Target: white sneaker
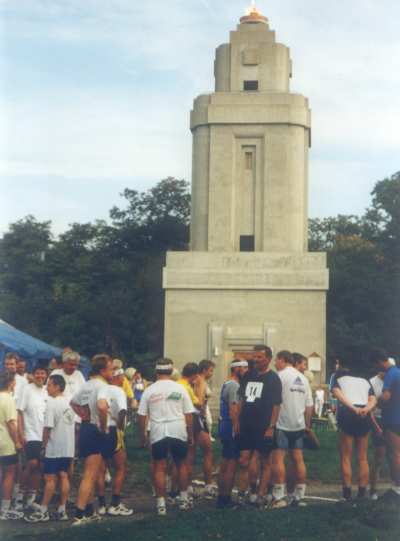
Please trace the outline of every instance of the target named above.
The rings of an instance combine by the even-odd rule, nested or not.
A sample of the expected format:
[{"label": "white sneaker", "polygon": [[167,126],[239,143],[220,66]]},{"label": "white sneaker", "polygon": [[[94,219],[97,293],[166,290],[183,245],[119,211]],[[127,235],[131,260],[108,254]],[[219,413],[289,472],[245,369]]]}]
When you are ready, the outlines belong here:
[{"label": "white sneaker", "polygon": [[50,518],[48,511],[44,512],[35,512],[30,515],[25,516],[24,519],[25,521],[30,523],[47,522],[51,519]]},{"label": "white sneaker", "polygon": [[18,520],[23,518],[24,516],[25,515],[21,512],[18,512],[14,510],[10,509],[7,511],[0,512],[0,520]]},{"label": "white sneaker", "polygon": [[258,495],[253,493],[250,493],[248,498],[249,502],[251,505],[255,505],[257,503],[258,499]]},{"label": "white sneaker", "polygon": [[85,517],[79,518],[75,517],[72,522],[71,526],[80,526],[88,524],[90,521],[87,517],[83,516]]},{"label": "white sneaker", "polygon": [[133,514],[133,509],[128,508],[122,503],[118,504],[120,505],[114,506],[110,506],[108,509],[108,514],[114,516],[129,516]]},{"label": "white sneaker", "polygon": [[12,508],[14,511],[19,512],[23,512],[24,506],[23,507],[23,502],[24,501],[16,500],[13,505]]},{"label": "white sneaker", "polygon": [[186,511],[191,509],[191,507],[190,503],[188,499],[181,499],[180,498],[178,507],[180,511]]},{"label": "white sneaker", "polygon": [[377,492],[371,492],[370,495],[370,499],[374,501],[377,501],[378,500],[378,496]]},{"label": "white sneaker", "polygon": [[166,516],[167,514],[167,510],[165,505],[159,505],[161,506],[157,506],[157,515],[160,516]]},{"label": "white sneaker", "polygon": [[213,486],[208,486],[204,491],[204,498],[210,500],[216,498],[217,494],[217,488]]},{"label": "white sneaker", "polygon": [[41,512],[41,505],[33,501],[25,506],[25,510],[32,513],[33,512]]},{"label": "white sneaker", "polygon": [[68,521],[69,519],[68,515],[67,515],[66,511],[60,511],[62,512],[57,511],[55,515],[56,520],[59,521]]},{"label": "white sneaker", "polygon": [[98,515],[102,516],[106,515],[107,511],[106,507],[105,506],[102,506],[98,507]]},{"label": "white sneaker", "polygon": [[94,522],[102,520],[102,516],[97,512],[95,512],[89,517],[87,517],[87,520],[90,522]]}]

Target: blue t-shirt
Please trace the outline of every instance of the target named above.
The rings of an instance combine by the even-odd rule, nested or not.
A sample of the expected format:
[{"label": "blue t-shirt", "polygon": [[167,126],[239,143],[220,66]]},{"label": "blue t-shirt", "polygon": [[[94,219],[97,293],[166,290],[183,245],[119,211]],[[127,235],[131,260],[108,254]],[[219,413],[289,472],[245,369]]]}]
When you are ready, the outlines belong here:
[{"label": "blue t-shirt", "polygon": [[383,392],[388,390],[391,394],[391,399],[382,406],[382,417],[384,426],[391,426],[400,427],[400,369],[393,366],[386,371],[384,379]]}]

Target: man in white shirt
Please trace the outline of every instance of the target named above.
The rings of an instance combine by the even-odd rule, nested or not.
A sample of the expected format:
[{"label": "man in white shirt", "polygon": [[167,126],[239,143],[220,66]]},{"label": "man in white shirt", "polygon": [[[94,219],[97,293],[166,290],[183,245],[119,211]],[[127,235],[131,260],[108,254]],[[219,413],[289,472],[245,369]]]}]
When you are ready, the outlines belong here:
[{"label": "man in white shirt", "polygon": [[58,478],[60,486],[60,498],[56,516],[57,520],[65,521],[69,519],[66,513],[66,504],[70,489],[70,485],[68,473],[75,452],[75,430],[74,426],[75,415],[69,404],[69,399],[64,396],[65,384],[64,378],[60,375],[51,374],[48,379],[47,389],[49,396],[45,414],[43,440],[43,448],[45,452],[44,461],[44,471],[45,487],[40,509],[32,514],[24,517],[27,522],[46,522],[50,520],[48,507],[54,495]]},{"label": "man in white shirt", "polygon": [[20,356],[16,353],[12,352],[7,354],[6,354],[4,362],[4,369],[9,372],[15,374],[15,387],[13,393],[16,403],[17,404],[21,397],[24,389],[28,382],[26,378],[17,373],[17,365],[20,361]]},{"label": "man in white shirt", "polygon": [[[124,435],[128,405],[128,401],[127,396],[123,388],[125,377],[123,368],[114,369],[111,385],[103,386],[99,391],[98,396],[98,400],[100,415],[100,425],[103,429],[108,431],[107,438],[108,443],[107,447],[106,456],[103,452],[103,458],[109,461],[112,460],[115,467],[115,472],[113,478],[113,490],[111,504],[107,511],[109,515],[116,516],[129,516],[133,514],[133,510],[125,506],[121,501],[121,495],[122,487],[127,475],[127,458],[124,441]],[[97,487],[98,487],[99,513],[104,515],[106,511],[105,502],[105,476],[99,476]]]},{"label": "man in white shirt", "polygon": [[78,392],[80,388],[85,382],[85,378],[79,369],[80,357],[79,353],[73,351],[69,351],[64,353],[62,358],[63,360],[62,368],[57,368],[52,371],[51,375],[60,375],[64,378],[66,385],[65,384],[64,396],[71,399],[73,395]]},{"label": "man in white shirt", "polygon": [[311,429],[313,406],[312,392],[308,381],[304,375],[294,368],[291,352],[283,350],[276,355],[275,364],[282,383],[282,403],[276,427],[275,439],[277,448],[275,452],[276,480],[273,491],[275,503],[274,507],[284,507],[286,471],[285,466],[285,456],[288,451],[292,464],[295,475],[295,490],[290,502],[292,506],[297,506],[304,497],[306,488],[306,469],[303,456],[303,442],[305,431]]},{"label": "man in white shirt", "polygon": [[106,442],[105,432],[99,428],[98,392],[104,385],[108,385],[112,378],[113,371],[111,358],[105,354],[100,354],[93,357],[91,362],[92,370],[92,378],[86,382],[72,398],[70,404],[75,413],[81,417],[82,423],[80,434],[79,448],[80,456],[84,461],[83,472],[76,501],[76,513],[73,525],[77,526],[85,523],[95,517],[93,506],[90,501],[99,472],[103,472],[103,460],[102,456]]},{"label": "man in white shirt", "polygon": [[39,365],[34,368],[32,375],[34,380],[24,388],[22,395],[17,404],[18,416],[18,427],[20,440],[23,445],[27,462],[23,477],[23,484],[26,495],[26,504],[28,508],[36,508],[35,504],[36,494],[39,488],[41,475],[40,461],[41,456],[45,411],[48,397],[47,391],[45,386],[48,374],[46,368]]},{"label": "man in white shirt", "polygon": [[156,371],[157,381],[145,390],[141,399],[138,412],[139,422],[143,445],[147,445],[147,422],[149,420],[151,453],[154,465],[153,482],[155,488],[157,500],[157,513],[161,516],[166,515],[166,486],[167,458],[170,453],[177,468],[180,492],[180,509],[185,510],[189,508],[188,491],[188,473],[186,460],[188,452],[188,445],[193,445],[193,436],[192,419],[194,408],[188,393],[184,387],[170,379],[173,369],[173,362],[168,359],[159,359],[156,364]]}]

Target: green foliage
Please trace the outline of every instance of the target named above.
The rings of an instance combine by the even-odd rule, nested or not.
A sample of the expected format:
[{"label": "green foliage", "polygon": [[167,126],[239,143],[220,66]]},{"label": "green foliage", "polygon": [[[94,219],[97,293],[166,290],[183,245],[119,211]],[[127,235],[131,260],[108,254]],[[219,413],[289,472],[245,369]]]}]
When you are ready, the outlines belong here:
[{"label": "green foliage", "polygon": [[[169,177],[143,193],[128,189],[123,192],[124,206],[110,210],[110,224],[103,221],[85,224],[72,224],[67,231],[55,239],[51,236],[51,222],[39,222],[31,216],[12,224],[0,242],[0,313],[5,320],[23,330],[60,346],[69,345],[89,355],[105,350],[130,362],[145,372],[150,360],[163,352],[163,311],[162,272],[166,250],[187,250],[189,237],[190,197],[187,182]],[[331,363],[337,355],[367,367],[369,354],[373,347],[383,347],[396,356],[400,351],[400,312],[399,308],[400,272],[400,172],[375,184],[371,204],[363,216],[346,215],[310,220],[309,247],[311,251],[327,251],[330,274],[327,327],[328,357]]]}]

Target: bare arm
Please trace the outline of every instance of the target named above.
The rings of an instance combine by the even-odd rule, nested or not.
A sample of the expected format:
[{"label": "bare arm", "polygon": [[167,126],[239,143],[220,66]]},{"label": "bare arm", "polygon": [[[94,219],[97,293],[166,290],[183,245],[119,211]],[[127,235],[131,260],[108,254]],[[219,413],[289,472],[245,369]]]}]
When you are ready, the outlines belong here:
[{"label": "bare arm", "polygon": [[100,429],[102,432],[107,433],[108,431],[108,415],[109,407],[108,402],[104,399],[99,399],[97,402],[97,407],[99,418]]},{"label": "bare arm", "polygon": [[147,433],[147,415],[142,415],[138,414],[138,419],[140,434],[142,445],[144,447],[146,447],[148,442]]},{"label": "bare arm", "polygon": [[368,405],[361,409],[361,410],[360,414],[363,416],[367,416],[370,412],[374,410],[377,404],[377,400],[375,396],[374,395],[370,395],[368,399]]},{"label": "bare arm", "polygon": [[90,419],[90,414],[88,406],[81,406],[71,401],[70,405],[74,412],[84,421],[89,421]]},{"label": "bare arm", "polygon": [[18,424],[17,428],[19,441],[20,441],[21,445],[24,446],[26,442],[25,438],[24,427],[24,423],[23,412],[19,410],[18,411]]},{"label": "bare arm", "polygon": [[239,421],[241,406],[241,402],[235,402],[237,403],[232,403],[229,407],[229,413],[232,423],[233,428],[233,432],[235,436],[239,434],[240,432],[240,426]]},{"label": "bare arm", "polygon": [[355,408],[351,402],[347,399],[342,391],[338,387],[334,387],[332,391],[332,395],[336,398],[344,405],[350,409],[355,412],[357,412],[357,408]]},{"label": "bare arm", "polygon": [[46,449],[49,440],[51,428],[49,427],[44,427],[43,434],[42,448],[45,449]]},{"label": "bare arm", "polygon": [[305,410],[305,419],[306,429],[311,429],[312,423],[312,418],[314,410],[314,407],[312,406],[307,406]]},{"label": "bare arm", "polygon": [[387,402],[391,399],[391,392],[388,390],[384,390],[379,400],[379,402],[383,403],[383,404]]},{"label": "bare arm", "polygon": [[18,422],[15,420],[11,420],[6,423],[6,424],[8,432],[17,449],[21,448],[20,440],[18,432]]},{"label": "bare arm", "polygon": [[193,414],[191,413],[187,414],[185,414],[186,427],[188,436],[188,443],[190,446],[193,445],[194,438],[193,437],[193,425],[192,427],[193,419]]},{"label": "bare arm", "polygon": [[206,400],[206,384],[203,378],[199,377],[197,377],[193,387],[194,387],[194,391],[196,396],[197,396],[199,403],[199,407],[202,408],[205,406]]},{"label": "bare arm", "polygon": [[280,409],[280,405],[274,405],[273,408],[269,427],[266,430],[264,437],[269,438],[273,436],[274,429],[276,426],[277,421],[279,416]]},{"label": "bare arm", "polygon": [[127,412],[126,410],[121,410],[118,415],[117,426],[118,429],[120,430],[124,430],[125,426],[125,423]]}]

